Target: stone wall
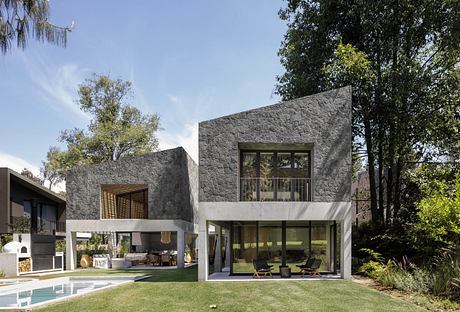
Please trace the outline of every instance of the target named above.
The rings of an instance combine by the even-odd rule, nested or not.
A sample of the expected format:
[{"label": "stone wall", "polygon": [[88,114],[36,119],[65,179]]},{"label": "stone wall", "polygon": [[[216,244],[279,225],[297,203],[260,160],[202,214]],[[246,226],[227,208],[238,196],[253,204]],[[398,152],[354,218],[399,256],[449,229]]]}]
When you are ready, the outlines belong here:
[{"label": "stone wall", "polygon": [[66,179],[67,199],[67,219],[74,220],[95,220],[100,219],[100,202],[101,184],[148,184],[148,213],[149,219],[178,219],[190,222],[194,219],[195,204],[191,199],[191,189],[197,188],[197,167],[189,157],[183,148],[178,148],[147,154],[143,156],[122,159],[96,165],[79,167],[69,172]]},{"label": "stone wall", "polygon": [[234,202],[239,200],[238,184],[239,174],[239,144],[243,143],[290,144],[300,144],[311,147],[312,153],[312,159],[313,201],[330,202],[351,201],[351,181],[351,87],[346,87],[322,93],[206,121],[199,124],[199,156],[200,202]]}]

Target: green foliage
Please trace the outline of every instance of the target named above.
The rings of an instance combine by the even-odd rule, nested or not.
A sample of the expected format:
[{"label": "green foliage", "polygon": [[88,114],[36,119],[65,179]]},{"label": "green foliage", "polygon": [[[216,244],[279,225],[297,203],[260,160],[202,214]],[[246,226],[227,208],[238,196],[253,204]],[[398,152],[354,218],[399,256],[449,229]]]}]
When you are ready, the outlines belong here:
[{"label": "green foliage", "polygon": [[455,244],[460,242],[460,177],[458,174],[452,186],[444,181],[437,181],[437,188],[433,189],[431,194],[421,200],[418,204],[419,210],[417,214],[420,219],[416,226],[429,235],[432,239],[449,244]]},{"label": "green foliage", "polygon": [[28,217],[20,216],[22,217],[14,217],[12,221],[9,225],[10,228],[13,233],[29,233],[31,229],[31,225],[30,220]]},{"label": "green foliage", "polygon": [[[281,62],[286,72],[278,78],[277,92],[284,99],[291,99],[329,89],[349,85],[353,86],[353,141],[357,149],[365,153],[369,172],[372,221],[376,223],[390,224],[403,208],[404,164],[440,156],[448,160],[456,160],[460,154],[460,119],[458,113],[460,106],[460,31],[458,24],[460,13],[460,2],[447,0],[436,1],[424,0],[418,2],[385,0],[349,2],[330,0],[286,0],[286,7],[280,11],[280,19],[287,21],[287,30],[279,51]],[[378,189],[376,181],[387,181],[387,187]],[[385,170],[389,176],[384,177]]]},{"label": "green foliage", "polygon": [[66,241],[64,240],[56,240],[55,246],[56,252],[64,252],[65,254],[66,250]]},{"label": "green foliage", "polygon": [[[383,286],[397,289],[411,293],[420,293],[446,297],[455,300],[460,300],[460,286],[458,282],[460,278],[460,250],[456,249],[447,249],[430,264],[420,267],[417,266],[406,258],[401,262],[389,261],[385,263],[381,260],[367,260],[359,269],[359,273],[363,274],[372,278],[377,281]],[[373,256],[378,254],[371,250],[365,251]]]},{"label": "green foliage", "polygon": [[159,119],[158,115],[143,114],[136,108],[127,103],[127,99],[132,93],[132,86],[130,82],[119,79],[112,79],[104,75],[94,75],[92,79],[87,79],[79,88],[79,102],[82,110],[92,116],[90,123],[87,130],[79,129],[63,130],[59,140],[67,145],[67,149],[62,151],[54,147],[50,148],[43,170],[49,179],[56,181],[64,178],[68,170],[79,165],[99,163],[104,161],[117,160],[124,157],[143,155],[143,154],[158,150],[158,141],[155,134],[159,127]]},{"label": "green foliage", "polygon": [[22,49],[26,48],[27,38],[31,36],[40,41],[46,41],[61,46],[66,46],[67,38],[67,32],[71,31],[72,26],[66,27],[59,27],[54,25],[49,22],[49,0],[6,0],[0,2],[0,49],[4,55],[11,49],[13,40],[16,40],[17,46]]},{"label": "green foliage", "polygon": [[53,186],[63,181],[63,177],[65,173],[64,168],[63,170],[62,165],[65,160],[64,158],[65,154],[60,151],[57,147],[50,147],[47,153],[47,158],[46,156],[47,161],[43,161],[42,164],[41,173],[45,181],[49,181],[49,189],[51,190]]},{"label": "green foliage", "polygon": [[6,275],[4,271],[5,270],[0,269],[0,278],[2,278],[6,276]]},{"label": "green foliage", "polygon": [[12,234],[0,234],[0,245],[2,249],[3,247],[3,246],[13,240]]}]

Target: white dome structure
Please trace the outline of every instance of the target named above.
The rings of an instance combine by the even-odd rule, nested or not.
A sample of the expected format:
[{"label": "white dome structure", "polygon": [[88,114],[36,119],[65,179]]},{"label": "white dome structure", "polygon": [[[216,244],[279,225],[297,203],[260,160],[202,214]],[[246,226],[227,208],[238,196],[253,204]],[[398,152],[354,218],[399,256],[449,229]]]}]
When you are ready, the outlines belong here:
[{"label": "white dome structure", "polygon": [[21,254],[28,253],[27,247],[25,244],[15,241],[11,241],[3,246],[3,252],[6,253],[14,253]]}]

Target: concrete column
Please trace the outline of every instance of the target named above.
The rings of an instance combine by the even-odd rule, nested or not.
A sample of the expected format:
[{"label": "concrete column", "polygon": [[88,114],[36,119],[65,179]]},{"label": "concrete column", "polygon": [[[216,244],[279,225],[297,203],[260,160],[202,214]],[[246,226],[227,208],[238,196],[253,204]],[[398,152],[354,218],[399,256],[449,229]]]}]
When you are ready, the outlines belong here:
[{"label": "concrete column", "polygon": [[341,221],[341,249],[340,253],[341,261],[341,277],[344,279],[351,279],[351,273],[352,241],[351,243],[352,237],[352,221],[351,204],[350,202],[345,215],[344,220]]},{"label": "concrete column", "polygon": [[69,270],[74,270],[77,268],[77,264],[76,239],[76,232],[66,232],[66,269]]},{"label": "concrete column", "polygon": [[222,230],[221,226],[215,225],[215,229],[216,237],[215,235],[216,242],[214,262],[214,272],[221,272],[222,270],[222,252],[221,254],[222,248],[221,242],[222,234]]},{"label": "concrete column", "polygon": [[198,240],[198,281],[206,281],[208,276],[208,232],[206,218],[202,217],[199,222],[199,232],[197,240]]},{"label": "concrete column", "polygon": [[177,267],[180,268],[184,268],[184,263],[185,243],[185,234],[183,230],[178,230],[177,233]]}]

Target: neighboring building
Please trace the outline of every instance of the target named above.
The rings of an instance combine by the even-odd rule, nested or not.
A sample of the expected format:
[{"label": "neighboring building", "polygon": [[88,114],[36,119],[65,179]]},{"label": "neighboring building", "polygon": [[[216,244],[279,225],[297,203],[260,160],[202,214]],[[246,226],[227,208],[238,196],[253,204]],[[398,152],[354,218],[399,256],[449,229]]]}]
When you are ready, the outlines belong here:
[{"label": "neighboring building", "polygon": [[198,183],[198,169],[196,164],[188,155],[182,147],[174,149],[87,166],[77,167],[68,174],[66,179],[67,197],[67,268],[72,269],[76,268],[76,241],[78,232],[89,232],[109,235],[114,255],[122,244],[128,244],[130,251],[138,253],[153,252],[163,250],[177,250],[177,267],[184,267],[184,248],[195,249],[194,243],[197,231]]},{"label": "neighboring building", "polygon": [[341,278],[351,278],[351,178],[352,174],[351,155],[351,126],[352,122],[351,97],[351,87],[330,91],[239,113],[199,123],[199,280],[207,280],[211,271],[227,271],[231,274],[253,274],[252,260],[263,258],[275,266],[273,271],[278,272],[278,265],[289,265],[294,272],[297,264],[304,263],[309,256],[322,259],[321,272],[340,273]]},{"label": "neighboring building", "polygon": [[[64,198],[41,185],[8,168],[0,168],[0,233],[5,234],[9,233],[14,235],[14,240],[19,240],[23,247],[22,252],[16,260],[18,261],[22,272],[31,270],[36,271],[55,269],[62,268],[62,255],[58,260],[56,257],[55,246],[57,239],[64,239],[65,235],[65,231],[66,203]],[[12,271],[17,271],[14,267]]]}]

